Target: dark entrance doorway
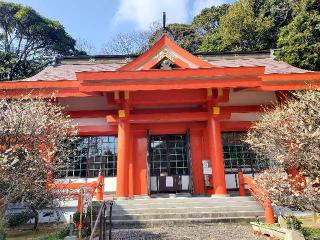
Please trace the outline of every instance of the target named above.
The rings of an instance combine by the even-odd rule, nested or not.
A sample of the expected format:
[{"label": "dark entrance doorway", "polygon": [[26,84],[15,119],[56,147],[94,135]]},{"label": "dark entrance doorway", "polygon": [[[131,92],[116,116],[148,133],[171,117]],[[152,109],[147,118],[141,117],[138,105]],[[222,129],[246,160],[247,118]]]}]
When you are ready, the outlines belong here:
[{"label": "dark entrance doorway", "polygon": [[189,136],[188,131],[186,134],[176,135],[154,135],[148,136],[148,163],[149,193],[169,193],[190,192],[192,191],[191,166]]}]

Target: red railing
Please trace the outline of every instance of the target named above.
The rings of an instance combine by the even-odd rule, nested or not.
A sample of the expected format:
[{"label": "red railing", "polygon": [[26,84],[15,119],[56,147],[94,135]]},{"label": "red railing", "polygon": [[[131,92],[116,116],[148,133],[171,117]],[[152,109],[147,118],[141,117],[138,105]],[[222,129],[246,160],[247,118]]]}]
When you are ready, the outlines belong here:
[{"label": "red railing", "polygon": [[266,190],[261,188],[256,184],[254,182],[252,177],[244,176],[243,172],[239,170],[238,174],[239,192],[240,197],[241,196],[245,196],[246,194],[246,186],[248,187],[247,190],[249,190],[252,196],[254,196],[260,203],[264,208],[265,212],[265,219],[266,223],[270,224],[274,224],[275,222],[274,213],[273,209],[272,204],[268,196],[268,194]]},{"label": "red railing", "polygon": [[49,188],[53,190],[79,190],[79,191],[76,195],[78,196],[78,202],[77,211],[81,211],[83,203],[82,204],[82,199],[80,191],[81,187],[82,188],[88,188],[92,190],[88,192],[92,193],[92,197],[96,192],[96,200],[101,201],[103,200],[103,194],[104,178],[101,172],[100,171],[98,177],[97,181],[92,182],[88,183],[48,183],[48,188]]}]

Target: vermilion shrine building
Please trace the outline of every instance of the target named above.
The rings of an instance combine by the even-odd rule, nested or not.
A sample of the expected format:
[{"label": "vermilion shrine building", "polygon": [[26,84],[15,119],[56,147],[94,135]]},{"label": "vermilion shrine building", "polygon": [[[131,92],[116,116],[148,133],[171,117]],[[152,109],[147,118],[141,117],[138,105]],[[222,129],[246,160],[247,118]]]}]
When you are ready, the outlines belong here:
[{"label": "vermilion shrine building", "polygon": [[307,89],[310,84],[315,87],[320,87],[320,73],[302,70],[276,60],[268,52],[252,53],[198,54],[192,55],[181,48],[166,35],[140,56],[114,56],[68,57],[60,58],[54,66],[50,66],[31,78],[18,81],[0,83],[1,98],[17,98],[24,94],[41,95],[48,98],[55,92],[58,103],[66,107],[66,113],[78,124],[80,139],[76,145],[75,164],[68,169],[57,174],[56,178],[67,179],[58,181],[79,182],[94,181],[101,167],[105,177],[104,192],[116,192],[117,197],[130,197],[155,193],[186,192],[194,194],[214,194],[225,195],[227,191],[238,188],[236,175],[239,168],[248,174],[254,173],[260,166],[256,158],[241,141],[241,137],[260,116],[262,107],[281,100],[287,90]]}]

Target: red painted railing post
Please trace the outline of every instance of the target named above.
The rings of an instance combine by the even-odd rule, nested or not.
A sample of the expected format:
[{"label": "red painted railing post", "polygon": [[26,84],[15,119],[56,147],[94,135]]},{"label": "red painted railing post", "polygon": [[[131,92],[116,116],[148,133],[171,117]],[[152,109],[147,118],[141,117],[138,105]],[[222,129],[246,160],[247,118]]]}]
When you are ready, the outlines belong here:
[{"label": "red painted railing post", "polygon": [[77,212],[79,212],[80,213],[82,209],[82,197],[81,190],[78,194],[78,199],[77,208]]},{"label": "red painted railing post", "polygon": [[104,181],[104,177],[101,171],[100,170],[98,177],[98,185],[96,191],[96,198],[98,201],[102,201],[103,199],[103,195]]},{"label": "red painted railing post", "polygon": [[273,207],[272,206],[270,202],[270,206],[268,203],[268,206],[265,206],[265,222],[268,224],[274,224],[275,222]]},{"label": "red painted railing post", "polygon": [[238,172],[239,193],[240,196],[245,196],[245,185],[247,184],[249,188],[250,191],[253,195],[261,204],[264,208],[265,212],[265,222],[268,224],[273,224],[275,223],[274,212],[272,205],[272,203],[269,198],[266,191],[258,186],[254,183],[253,178],[244,176],[242,171],[240,169]]},{"label": "red painted railing post", "polygon": [[240,169],[238,172],[238,179],[239,191],[239,195],[241,196],[245,196],[245,189],[244,178],[243,173]]}]

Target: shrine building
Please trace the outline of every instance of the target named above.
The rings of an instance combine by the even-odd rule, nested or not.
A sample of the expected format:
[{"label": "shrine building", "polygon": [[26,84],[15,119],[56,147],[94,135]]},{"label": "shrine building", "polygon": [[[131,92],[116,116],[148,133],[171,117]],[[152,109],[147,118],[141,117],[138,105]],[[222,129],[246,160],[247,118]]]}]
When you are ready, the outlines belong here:
[{"label": "shrine building", "polygon": [[195,195],[226,195],[230,191],[238,188],[237,177],[238,169],[242,169],[247,175],[252,175],[262,167],[263,161],[253,154],[241,140],[246,132],[260,117],[263,108],[278,101],[282,101],[289,90],[301,90],[320,86],[320,73],[308,71],[291,66],[275,59],[271,52],[236,53],[203,53],[191,54],[180,47],[165,33],[149,50],[138,56],[96,56],[62,57],[39,73],[29,78],[17,81],[0,82],[0,98],[18,98],[25,94],[36,96],[50,97],[54,92],[59,104],[65,107],[65,114],[70,115],[78,127],[80,137],[75,146],[76,150],[72,158],[77,161],[67,169],[55,174],[55,179],[68,182],[86,182],[95,181],[101,168],[104,172],[104,191],[120,197],[130,197],[164,193],[189,193]]}]

